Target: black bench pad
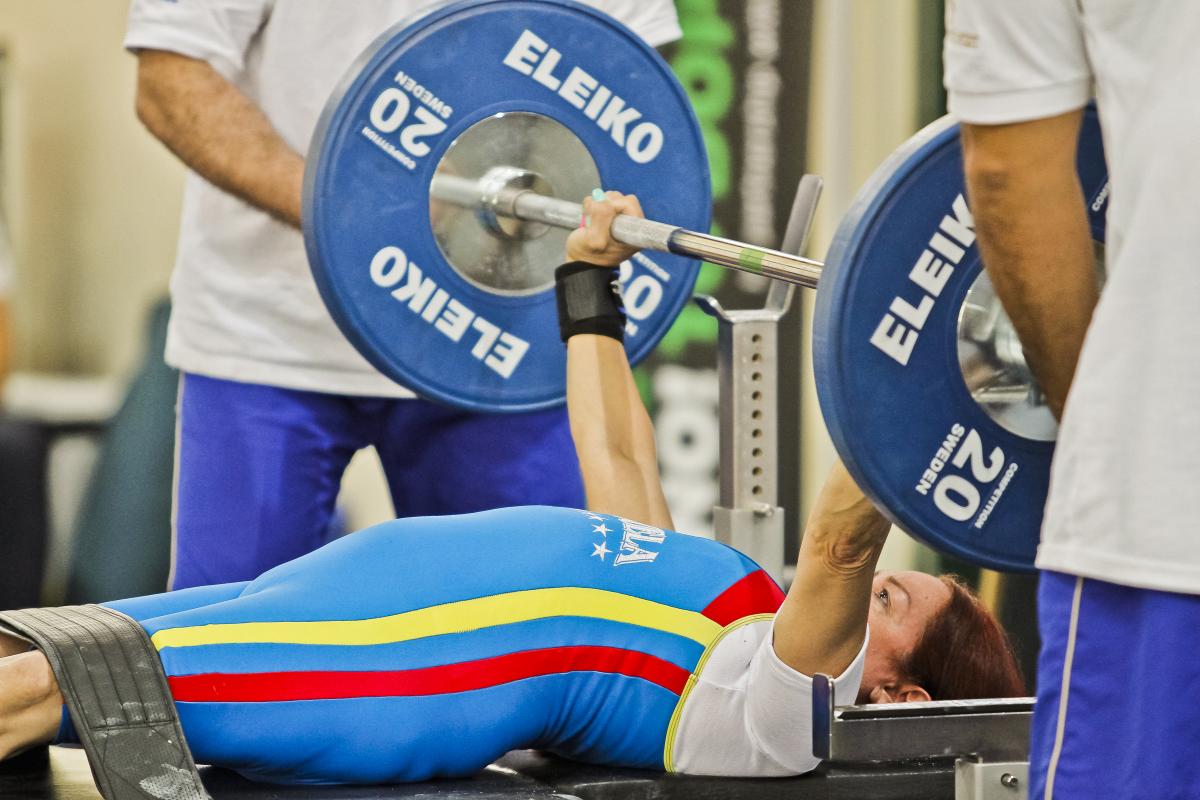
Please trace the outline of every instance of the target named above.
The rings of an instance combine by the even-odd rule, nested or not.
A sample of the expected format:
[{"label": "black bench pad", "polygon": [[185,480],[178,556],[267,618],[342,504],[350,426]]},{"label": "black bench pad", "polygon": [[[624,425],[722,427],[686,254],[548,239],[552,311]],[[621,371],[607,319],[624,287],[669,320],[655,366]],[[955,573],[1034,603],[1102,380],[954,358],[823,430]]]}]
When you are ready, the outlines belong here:
[{"label": "black bench pad", "polygon": [[[226,770],[202,766],[200,772],[214,800],[457,800],[739,800],[950,800],[954,797],[953,763],[945,760],[882,765],[824,765],[810,775],[789,779],[723,779],[673,775],[641,770],[605,768],[579,764],[532,751],[512,752],[479,775],[470,779],[390,786],[286,787],[252,783]],[[14,762],[0,765],[0,796],[6,800],[99,800],[82,750],[53,747],[47,760],[43,751],[27,754]]]}]

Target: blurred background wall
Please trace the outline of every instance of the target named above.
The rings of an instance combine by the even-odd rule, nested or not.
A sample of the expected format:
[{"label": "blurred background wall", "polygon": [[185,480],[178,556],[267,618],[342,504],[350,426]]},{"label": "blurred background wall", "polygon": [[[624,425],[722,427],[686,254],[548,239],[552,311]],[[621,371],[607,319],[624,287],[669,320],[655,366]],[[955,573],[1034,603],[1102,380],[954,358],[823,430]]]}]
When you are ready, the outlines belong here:
[{"label": "blurred background wall", "polygon": [[133,115],[134,60],[122,50],[127,0],[0,0],[0,47],[4,54],[3,83],[0,90],[0,153],[3,157],[0,196],[10,227],[19,271],[12,306],[15,332],[15,367],[20,370],[113,375],[127,373],[136,358],[144,317],[151,303],[165,293],[175,251],[183,174],[181,166],[143,130]]}]

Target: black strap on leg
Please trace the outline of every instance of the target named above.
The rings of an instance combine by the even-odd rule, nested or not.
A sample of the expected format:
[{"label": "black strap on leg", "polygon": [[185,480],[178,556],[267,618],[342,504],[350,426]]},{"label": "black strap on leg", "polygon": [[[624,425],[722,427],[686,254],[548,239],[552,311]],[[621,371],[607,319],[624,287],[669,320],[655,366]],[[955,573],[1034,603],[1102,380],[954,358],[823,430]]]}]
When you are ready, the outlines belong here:
[{"label": "black strap on leg", "polygon": [[18,636],[36,646],[47,657],[66,702],[101,794],[108,800],[209,800],[182,732],[159,656],[143,628],[124,614],[96,605],[0,612],[0,631]]}]

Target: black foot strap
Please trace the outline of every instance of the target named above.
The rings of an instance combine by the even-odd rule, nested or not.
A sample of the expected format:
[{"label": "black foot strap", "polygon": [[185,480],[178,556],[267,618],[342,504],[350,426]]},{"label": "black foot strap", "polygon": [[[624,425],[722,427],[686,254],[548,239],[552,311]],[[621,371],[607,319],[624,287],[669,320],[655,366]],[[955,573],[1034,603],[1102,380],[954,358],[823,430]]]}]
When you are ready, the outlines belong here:
[{"label": "black foot strap", "polygon": [[108,800],[209,800],[183,735],[161,662],[147,634],[139,624],[121,613],[96,605],[0,612],[0,630],[30,642],[45,654],[54,672],[101,793]]}]

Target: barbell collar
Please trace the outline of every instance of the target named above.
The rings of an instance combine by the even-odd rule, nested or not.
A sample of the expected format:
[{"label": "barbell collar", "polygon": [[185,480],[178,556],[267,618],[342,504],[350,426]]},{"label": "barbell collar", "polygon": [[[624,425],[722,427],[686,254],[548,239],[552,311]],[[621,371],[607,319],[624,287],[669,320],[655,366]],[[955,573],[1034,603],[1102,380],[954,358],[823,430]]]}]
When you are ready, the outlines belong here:
[{"label": "barbell collar", "polygon": [[[822,262],[670,225],[652,220],[618,214],[612,228],[613,238],[632,247],[689,256],[723,267],[759,275],[815,289],[823,266]],[[581,204],[550,197],[527,189],[508,188],[498,191],[480,186],[482,182],[439,173],[432,181],[431,195],[440,200],[497,215],[569,229],[579,228],[584,210]]]}]

